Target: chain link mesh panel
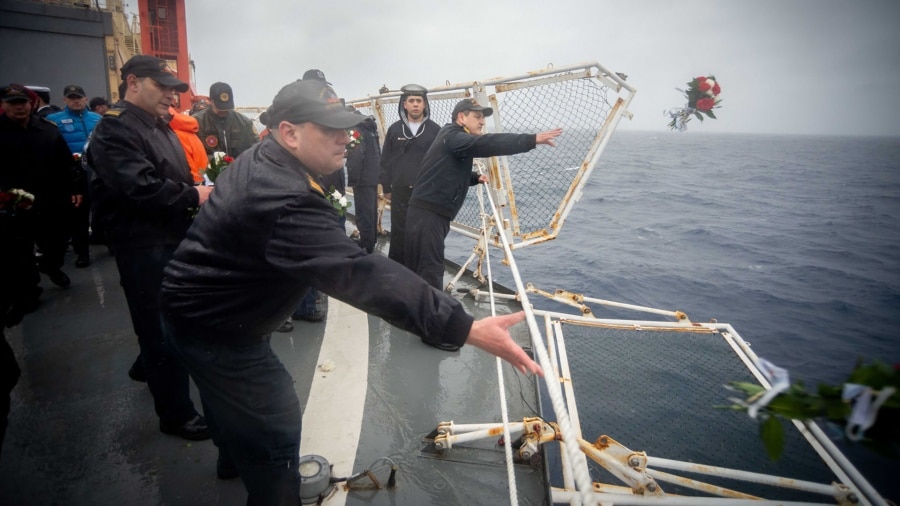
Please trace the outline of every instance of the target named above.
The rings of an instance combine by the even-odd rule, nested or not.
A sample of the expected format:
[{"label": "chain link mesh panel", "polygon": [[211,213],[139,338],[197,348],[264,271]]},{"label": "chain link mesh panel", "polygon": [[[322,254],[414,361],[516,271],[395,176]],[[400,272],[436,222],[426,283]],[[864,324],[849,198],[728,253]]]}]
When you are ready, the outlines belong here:
[{"label": "chain link mesh panel", "polygon": [[[508,236],[514,246],[524,246],[526,241],[537,242],[557,236],[572,203],[599,158],[599,154],[635,92],[620,77],[595,64],[554,70],[547,69],[509,78],[503,78],[430,88],[428,96],[431,119],[441,125],[450,122],[453,107],[462,98],[475,97],[483,104],[492,106],[496,113],[486,121],[486,133],[535,133],[561,127],[564,133],[557,139],[557,147],[540,146],[526,153],[482,160],[490,171],[491,185],[496,191]],[[365,114],[375,116],[382,142],[386,128],[399,119],[399,92],[394,91],[348,102]],[[475,191],[470,191],[462,208],[452,225],[455,230],[474,237],[481,228],[481,212]]]}]

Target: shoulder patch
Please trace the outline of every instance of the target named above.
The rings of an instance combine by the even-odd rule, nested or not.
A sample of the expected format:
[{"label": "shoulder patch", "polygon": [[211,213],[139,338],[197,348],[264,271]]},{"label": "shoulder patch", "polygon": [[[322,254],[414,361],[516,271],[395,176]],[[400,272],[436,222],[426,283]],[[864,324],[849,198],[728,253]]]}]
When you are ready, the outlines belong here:
[{"label": "shoulder patch", "polygon": [[57,123],[52,120],[51,120],[46,117],[40,117],[39,119],[45,122],[58,127]]},{"label": "shoulder patch", "polygon": [[123,109],[113,108],[105,112],[103,116],[107,116],[118,117],[126,110]]}]

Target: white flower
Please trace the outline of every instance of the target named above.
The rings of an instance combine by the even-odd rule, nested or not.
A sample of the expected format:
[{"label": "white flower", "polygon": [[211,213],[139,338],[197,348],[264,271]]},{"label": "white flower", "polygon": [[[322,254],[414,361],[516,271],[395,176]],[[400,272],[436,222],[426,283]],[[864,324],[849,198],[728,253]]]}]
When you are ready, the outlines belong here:
[{"label": "white flower", "polygon": [[336,190],[332,192],[331,196],[334,200],[338,201],[342,199],[343,197],[339,191]]},{"label": "white flower", "polygon": [[716,84],[715,80],[711,79],[706,79],[706,84],[708,84],[710,88],[705,92],[706,95],[712,97],[714,96],[713,88],[714,88]]},{"label": "white flower", "polygon": [[345,208],[348,206],[348,202],[345,196],[341,196],[338,200],[339,204],[343,207]]},{"label": "white flower", "polygon": [[226,153],[221,151],[217,151],[213,153],[214,158],[214,162],[218,164],[222,162],[226,155]]}]

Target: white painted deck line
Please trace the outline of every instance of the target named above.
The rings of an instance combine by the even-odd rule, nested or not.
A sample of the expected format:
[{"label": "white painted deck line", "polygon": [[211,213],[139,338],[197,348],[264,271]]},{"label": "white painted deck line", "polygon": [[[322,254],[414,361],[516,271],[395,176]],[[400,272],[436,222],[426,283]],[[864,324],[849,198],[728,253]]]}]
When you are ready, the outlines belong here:
[{"label": "white painted deck line", "polygon": [[[367,314],[330,297],[324,337],[303,418],[300,455],[318,454],[328,460],[333,466],[333,475],[339,477],[346,477],[352,475],[361,428],[367,388],[369,343],[368,319]],[[346,499],[346,494],[339,485],[338,492],[328,499],[329,506],[342,506]]]}]

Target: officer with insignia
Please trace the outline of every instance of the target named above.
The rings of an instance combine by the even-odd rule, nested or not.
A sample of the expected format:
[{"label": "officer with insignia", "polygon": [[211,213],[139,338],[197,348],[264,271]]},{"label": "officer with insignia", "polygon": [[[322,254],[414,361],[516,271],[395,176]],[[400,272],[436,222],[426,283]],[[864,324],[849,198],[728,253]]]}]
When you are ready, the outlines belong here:
[{"label": "officer with insignia", "polygon": [[435,343],[471,344],[506,360],[523,373],[541,374],[541,368],[512,340],[507,327],[525,319],[521,313],[475,320],[453,296],[434,290],[411,271],[381,255],[365,253],[346,235],[337,212],[317,179],[343,169],[345,147],[349,140],[346,129],[359,124],[365,117],[348,111],[330,85],[306,79],[286,85],[275,97],[265,116],[270,133],[217,179],[216,189],[166,268],[162,291],[164,330],[166,341],[190,371],[208,409],[209,424],[219,446],[218,477],[241,477],[248,492],[247,504],[298,504],[300,484],[299,459],[301,432],[301,409],[292,377],[271,348],[271,333],[281,325],[311,286],[343,301]]},{"label": "officer with insignia", "polygon": [[84,157],[94,171],[91,183],[95,214],[106,223],[106,239],[114,255],[140,349],[139,363],[153,398],[161,432],[191,440],[209,439],[209,431],[204,417],[199,415],[190,397],[188,373],[175,358],[163,341],[160,323],[159,295],[164,268],[191,225],[193,211],[207,201],[213,187],[195,186],[180,142],[164,117],[176,98],[176,92],[188,91],[188,85],[176,78],[163,60],[149,55],[136,55],[121,67],[123,99],[107,112],[94,130]]},{"label": "officer with insignia", "polygon": [[198,134],[205,146],[208,157],[212,160],[213,154],[218,151],[234,158],[259,141],[252,122],[249,118],[234,110],[235,106],[231,87],[225,82],[216,82],[210,88],[210,103],[209,107],[196,113],[195,117],[199,123],[199,130]]}]

